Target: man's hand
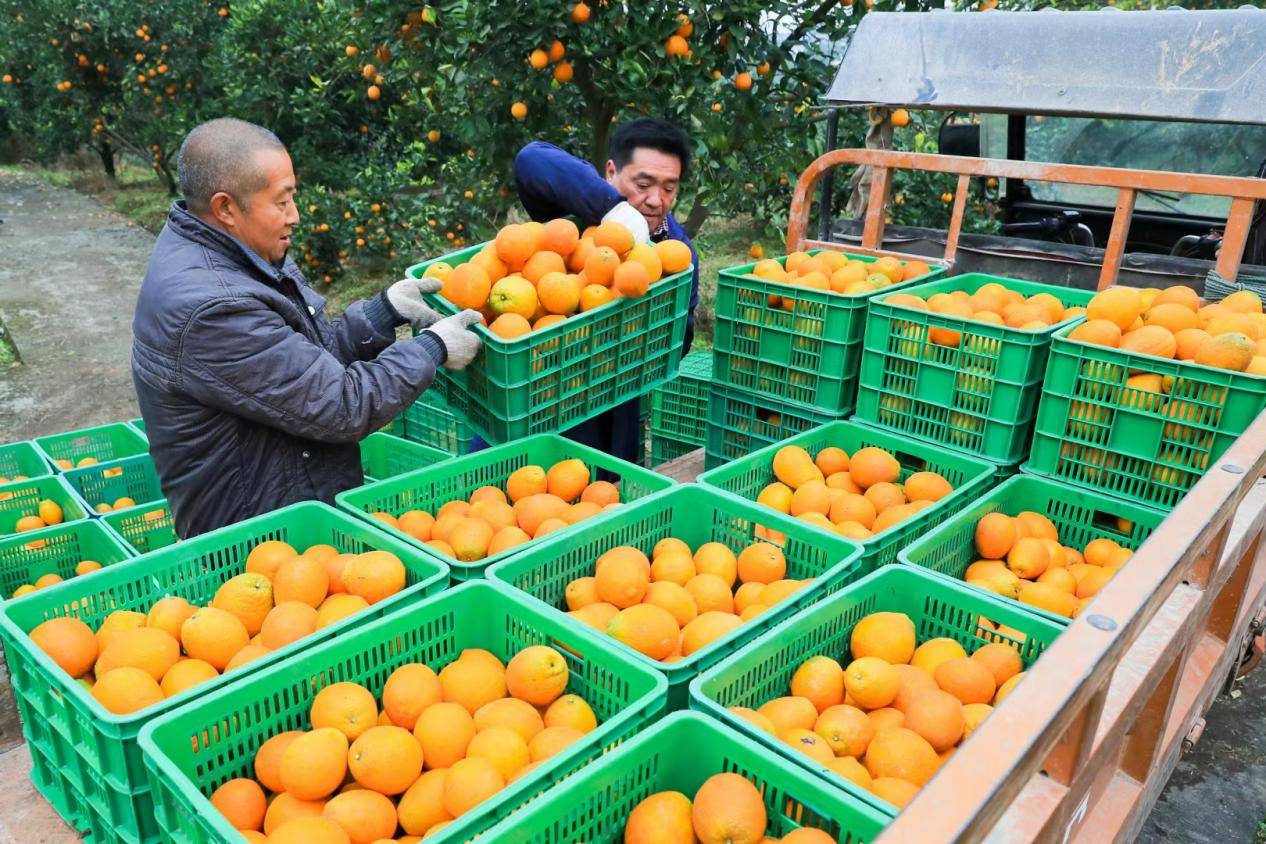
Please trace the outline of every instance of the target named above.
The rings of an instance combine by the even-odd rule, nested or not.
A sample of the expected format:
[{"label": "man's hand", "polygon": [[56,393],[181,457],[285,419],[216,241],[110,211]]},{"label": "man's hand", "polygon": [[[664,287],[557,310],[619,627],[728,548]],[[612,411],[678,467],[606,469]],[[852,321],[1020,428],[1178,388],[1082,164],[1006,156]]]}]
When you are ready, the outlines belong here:
[{"label": "man's hand", "polygon": [[632,234],[635,243],[646,243],[650,241],[650,234],[649,227],[644,216],[628,202],[624,201],[616,205],[602,218],[602,222],[617,222],[623,224]]},{"label": "man's hand", "polygon": [[383,292],[384,300],[398,317],[412,324],[414,328],[419,330],[427,328],[440,320],[442,316],[426,304],[422,298],[422,293],[437,293],[443,285],[439,280],[432,278],[415,279],[407,278],[393,284]]},{"label": "man's hand", "polygon": [[482,347],[482,340],[468,328],[483,321],[483,317],[478,311],[467,309],[455,315],[440,319],[425,330],[436,337],[443,345],[446,351],[445,368],[456,371],[464,369],[474,358]]}]

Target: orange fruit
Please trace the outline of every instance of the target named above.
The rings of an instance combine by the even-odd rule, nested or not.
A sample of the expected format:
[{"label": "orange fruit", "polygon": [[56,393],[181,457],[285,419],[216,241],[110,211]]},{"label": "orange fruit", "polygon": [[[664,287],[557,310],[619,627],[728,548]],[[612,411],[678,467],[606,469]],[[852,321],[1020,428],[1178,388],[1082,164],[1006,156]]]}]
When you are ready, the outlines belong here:
[{"label": "orange fruit", "polygon": [[833,501],[829,515],[829,520],[838,525],[847,522],[854,522],[868,531],[873,524],[878,513],[876,506],[870,499],[861,494],[842,492],[841,496]]},{"label": "orange fruit", "polygon": [[473,562],[484,558],[495,534],[493,526],[481,518],[465,518],[456,524],[449,536],[447,541],[454,550],[455,559],[466,562]]},{"label": "orange fruit", "polygon": [[73,678],[80,678],[89,671],[97,659],[99,648],[98,639],[87,624],[76,618],[65,616],[47,620],[35,627],[29,634],[31,640],[61,668]]},{"label": "orange fruit", "polygon": [[491,701],[480,708],[474,715],[474,723],[477,731],[482,732],[496,727],[509,729],[516,733],[526,743],[545,727],[542,716],[534,706],[516,698],[509,697]]},{"label": "orange fruit", "polygon": [[256,779],[271,792],[281,792],[285,789],[280,777],[280,765],[283,754],[290,743],[304,733],[300,731],[287,731],[268,738],[256,751],[253,766]]},{"label": "orange fruit", "polygon": [[709,542],[700,546],[693,555],[696,571],[700,574],[708,574],[715,575],[723,581],[728,589],[732,587],[737,577],[737,560],[732,550],[721,542]]},{"label": "orange fruit", "polygon": [[924,738],[906,727],[897,727],[878,732],[872,740],[866,754],[865,765],[873,778],[889,777],[902,779],[920,786],[930,779],[940,764],[936,751]]},{"label": "orange fruit", "polygon": [[286,792],[301,800],[312,800],[325,798],[339,788],[347,772],[349,746],[347,736],[339,730],[324,726],[302,734],[289,743],[282,755],[279,771],[281,780]]},{"label": "orange fruit", "polygon": [[912,474],[905,482],[903,487],[906,498],[910,501],[938,501],[951,493],[953,489],[947,480],[938,473],[925,471]]},{"label": "orange fruit", "polygon": [[280,564],[298,555],[294,548],[286,542],[275,540],[269,540],[260,543],[253,548],[248,555],[245,567],[245,571],[249,573],[259,573],[270,579],[275,575]]},{"label": "orange fruit", "polygon": [[619,546],[606,552],[598,558],[595,568],[595,585],[599,599],[620,609],[625,609],[642,601],[650,581],[650,563],[642,552],[630,546]]},{"label": "orange fruit", "polygon": [[692,803],[683,793],[675,791],[661,791],[647,797],[636,805],[626,821],[623,841],[627,844],[695,844],[696,840],[692,819]]},{"label": "orange fruit", "polygon": [[347,594],[331,594],[322,604],[317,613],[316,629],[322,629],[369,607],[368,602],[359,596]]},{"label": "orange fruit", "polygon": [[541,278],[536,289],[540,304],[549,315],[570,315],[575,313],[579,307],[582,285],[578,276],[552,271]]},{"label": "orange fruit", "polygon": [[466,708],[457,703],[441,702],[424,709],[417,720],[413,732],[415,738],[422,747],[424,764],[427,769],[447,769],[464,757],[470,741],[476,733],[476,727],[472,716]]},{"label": "orange fruit", "polygon": [[589,502],[604,508],[620,502],[620,495],[619,488],[613,483],[606,481],[595,481],[587,486],[581,497],[581,502]]},{"label": "orange fruit", "polygon": [[268,613],[260,632],[260,644],[269,649],[274,650],[296,641],[316,631],[317,611],[311,606],[297,600],[279,604]]},{"label": "orange fruit", "polygon": [[547,706],[556,700],[565,690],[570,677],[570,672],[564,657],[556,650],[550,646],[536,645],[520,650],[508,663],[505,670],[505,682],[507,691],[513,696],[536,706]]},{"label": "orange fruit", "polygon": [[783,733],[793,729],[811,729],[817,721],[819,714],[812,701],[799,696],[786,696],[766,702],[758,708],[757,713],[770,721],[778,733]]},{"label": "orange fruit", "polygon": [[889,452],[876,447],[864,447],[853,454],[850,460],[849,476],[861,488],[866,489],[875,484],[884,482],[895,483],[900,477],[900,464]]},{"label": "orange fruit", "polygon": [[175,639],[180,637],[180,627],[196,609],[184,597],[174,596],[169,596],[159,600],[151,607],[147,617],[146,626],[150,628],[159,629]]},{"label": "orange fruit", "polygon": [[735,773],[720,773],[708,778],[696,792],[692,808],[692,821],[695,833],[703,844],[717,844],[721,842],[759,842],[766,832],[767,812],[762,795],[749,780]]},{"label": "orange fruit", "polygon": [[90,691],[91,695],[108,711],[115,714],[129,714],[163,701],[163,694],[158,684],[148,672],[131,666],[123,666],[97,675],[97,679]]},{"label": "orange fruit", "polygon": [[1023,677],[1025,672],[1021,672],[1008,680],[999,688],[992,702],[994,706],[1000,704],[1011,692]]},{"label": "orange fruit", "polygon": [[281,564],[273,581],[273,595],[275,603],[279,605],[288,601],[298,601],[317,608],[328,594],[329,578],[325,565],[321,561],[305,556],[301,556]]},{"label": "orange fruit", "polygon": [[[673,618],[680,629],[698,616],[698,609],[693,599],[683,586],[671,581],[652,582],[648,587],[643,599],[644,605],[660,608],[668,612]],[[636,608],[630,606],[629,611]]]},{"label": "orange fruit", "polygon": [[601,285],[589,284],[582,288],[581,295],[581,311],[585,312],[602,306],[612,301],[614,297],[611,291]]},{"label": "orange fruit", "polygon": [[358,555],[347,562],[343,570],[342,581],[347,592],[364,598],[368,603],[373,604],[402,590],[406,584],[406,571],[404,565],[396,555],[387,551],[373,550]]},{"label": "orange fruit", "polygon": [[740,614],[750,606],[759,605],[761,595],[766,584],[752,582],[743,584],[734,592],[733,605],[734,611]]},{"label": "orange fruit", "polygon": [[267,806],[264,792],[255,780],[247,778],[235,778],[224,783],[213,792],[210,798],[211,805],[237,830],[261,830]]},{"label": "orange fruit", "polygon": [[900,687],[900,677],[890,664],[876,656],[867,656],[853,660],[845,670],[845,687],[850,697],[866,710],[887,707],[895,698]]},{"label": "orange fruit", "polygon": [[957,641],[946,637],[941,637],[927,640],[917,647],[910,661],[911,666],[925,671],[928,675],[932,675],[940,664],[951,659],[966,657],[967,653]]},{"label": "orange fruit", "polygon": [[460,704],[472,715],[488,702],[504,697],[507,689],[507,681],[505,669],[480,659],[459,658],[442,669],[438,674],[443,701]]},{"label": "orange fruit", "polygon": [[476,757],[462,759],[454,763],[448,770],[443,789],[443,801],[445,810],[455,818],[459,817],[502,789],[505,784],[504,779],[493,764],[485,759]]},{"label": "orange fruit", "polygon": [[1162,289],[1151,302],[1151,309],[1168,304],[1178,304],[1195,313],[1201,306],[1200,298],[1192,288],[1184,285],[1178,285]]},{"label": "orange fruit", "polygon": [[610,622],[607,631],[612,638],[655,660],[663,660],[676,650],[681,637],[681,629],[673,614],[662,607],[649,603],[640,603],[621,610]]},{"label": "orange fruit", "polygon": [[441,686],[438,677],[430,667],[421,663],[409,663],[394,669],[384,685],[382,695],[382,707],[395,725],[409,729],[414,727],[422,711],[441,700],[442,696]]},{"label": "orange fruit", "polygon": [[[1255,342],[1243,333],[1233,332],[1214,336],[1201,346],[1194,359],[1197,364],[1234,371],[1245,371],[1252,362],[1256,349]],[[1208,333],[1213,334],[1212,330]]]},{"label": "orange fruit", "polygon": [[[355,555],[349,554],[339,554],[322,561],[327,573],[328,583],[328,595],[343,594],[347,592],[342,582],[342,572],[346,565]],[[428,540],[430,536],[430,531],[434,524],[434,520],[430,518],[430,522],[426,530]],[[420,520],[410,521],[416,530],[421,531]],[[423,541],[427,540],[420,537],[415,537]]]},{"label": "orange fruit", "polygon": [[76,576],[81,576],[101,569],[102,565],[96,561],[88,560],[83,560],[76,565],[74,572]]},{"label": "orange fruit", "polygon": [[397,810],[400,827],[409,835],[421,835],[437,824],[453,819],[444,807],[443,798],[443,789],[447,772],[445,768],[425,772],[411,785],[401,797],[397,806]]},{"label": "orange fruit", "polygon": [[1173,334],[1169,329],[1155,325],[1148,325],[1128,332],[1123,337],[1119,348],[1124,350],[1166,358],[1174,358],[1177,349],[1176,340]]},{"label": "orange fruit", "polygon": [[964,725],[962,705],[953,695],[937,689],[924,692],[912,701],[907,711],[904,726],[924,738],[936,752],[941,753],[956,745],[962,736]]},{"label": "orange fruit", "polygon": [[976,703],[987,703],[993,699],[997,686],[992,671],[981,662],[972,660],[969,656],[945,661],[935,668],[934,678],[941,689],[950,693],[963,704]]},{"label": "orange fruit", "polygon": [[962,709],[964,721],[963,739],[965,740],[993,710],[992,706],[988,704],[978,703],[964,705]]},{"label": "orange fruit", "polygon": [[99,651],[104,649],[117,634],[123,631],[146,626],[147,617],[144,613],[123,610],[119,610],[108,615],[96,632],[95,637],[97,641]]},{"label": "orange fruit", "polygon": [[884,730],[903,726],[905,718],[904,712],[892,707],[884,707],[866,713],[868,718],[874,726],[876,734]]},{"label": "orange fruit", "polygon": [[655,251],[660,259],[665,275],[680,272],[691,266],[693,262],[693,255],[689,246],[681,240],[667,239],[654,244]]},{"label": "orange fruit", "polygon": [[829,708],[842,703],[844,696],[844,671],[837,661],[827,656],[814,656],[805,661],[798,667],[791,680],[790,689],[793,696],[803,697],[811,701],[819,713]]},{"label": "orange fruit", "polygon": [[645,295],[652,280],[645,264],[630,260],[617,267],[613,276],[612,288],[625,297],[634,298]]},{"label": "orange fruit", "polygon": [[1115,286],[1096,293],[1086,307],[1087,320],[1105,319],[1117,325],[1122,331],[1126,331],[1140,315],[1143,309],[1142,298],[1138,289],[1126,287]]},{"label": "orange fruit", "polygon": [[1122,337],[1122,329],[1113,321],[1106,319],[1092,319],[1084,322],[1074,328],[1069,335],[1069,339],[1102,346],[1119,347]]},{"label": "orange fruit", "polygon": [[589,254],[584,263],[582,277],[587,285],[597,285],[610,288],[621,260],[619,254],[611,248],[598,244],[595,239],[595,247]]},{"label": "orange fruit", "polygon": [[352,844],[372,844],[376,841],[384,839],[390,840],[396,831],[397,823],[396,807],[389,798],[378,792],[366,789],[356,789],[338,794],[328,801],[323,810],[323,817],[336,823],[347,836]]},{"label": "orange fruit", "polygon": [[674,549],[654,556],[650,569],[650,578],[652,582],[668,581],[683,586],[698,573],[694,560],[688,549],[684,552]]},{"label": "orange fruit", "polygon": [[[781,839],[781,844],[836,844],[836,839],[820,829],[809,827],[802,827],[791,832]],[[827,760],[831,763],[835,760]]]},{"label": "orange fruit", "polygon": [[984,515],[977,523],[975,531],[975,541],[977,549],[983,558],[997,560],[1003,559],[1011,549],[1016,540],[1016,528],[1009,516],[1000,512]]},{"label": "orange fruit", "polygon": [[404,792],[421,773],[423,762],[423,751],[419,743],[408,730],[400,726],[373,726],[355,739],[350,746],[347,757],[348,769],[356,781],[366,788],[384,795],[396,795]]},{"label": "orange fruit", "polygon": [[936,689],[937,687],[931,673],[911,665],[903,665],[899,664],[892,667],[898,674],[900,684],[897,694],[889,706],[905,714],[913,700],[926,691]]},{"label": "orange fruit", "polygon": [[661,279],[663,275],[663,267],[662,262],[653,245],[649,243],[635,244],[626,259],[627,262],[640,264],[646,270],[648,277],[648,284],[653,284]]},{"label": "orange fruit", "polygon": [[856,624],[850,638],[850,649],[854,658],[873,656],[893,664],[908,663],[915,652],[915,630],[913,622],[904,613],[886,612],[870,613]]},{"label": "orange fruit", "polygon": [[547,479],[545,470],[541,466],[529,465],[520,468],[511,473],[506,482],[506,488],[510,501],[513,503],[532,495],[547,492]]},{"label": "orange fruit", "polygon": [[504,339],[513,339],[527,335],[532,332],[532,325],[528,320],[519,314],[507,313],[497,317],[487,326],[490,332]]},{"label": "orange fruit", "polygon": [[809,757],[820,764],[825,764],[834,758],[834,754],[824,738],[811,730],[797,728],[779,734],[778,738],[786,744]]},{"label": "orange fruit", "polygon": [[[252,636],[259,632],[265,618],[274,605],[273,580],[280,569],[281,562],[273,570],[271,576],[256,572],[249,572],[233,577],[220,586],[211,602],[212,607],[229,612],[241,620],[248,633]],[[285,562],[299,558],[289,557]]]},{"label": "orange fruit", "polygon": [[[482,520],[490,526],[494,535],[504,528],[517,526],[517,517],[512,506],[505,502],[484,499],[472,505],[468,518],[472,520]],[[453,533],[450,532],[449,541],[451,545]]]},{"label": "orange fruit", "polygon": [[601,600],[597,592],[596,579],[591,576],[574,579],[565,587],[564,596],[568,609],[574,611],[590,604],[596,603]]},{"label": "orange fruit", "polygon": [[597,719],[592,709],[584,699],[575,694],[566,694],[559,698],[547,708],[543,718],[545,728],[560,727],[569,727],[577,730],[584,735],[597,728]]},{"label": "orange fruit", "polygon": [[1027,579],[1034,579],[1041,575],[1050,565],[1050,554],[1048,549],[1044,547],[1041,541],[1030,536],[1026,536],[1017,540],[1008,553],[1006,560],[1008,568],[1019,577]]},{"label": "orange fruit", "polygon": [[971,659],[984,665],[994,677],[995,683],[999,686],[1003,685],[1006,681],[1023,670],[1023,665],[1019,655],[1014,648],[999,642],[995,642],[984,645],[971,654]]},{"label": "orange fruit", "polygon": [[559,497],[548,493],[540,493],[521,499],[514,505],[518,526],[530,535],[535,536],[544,522],[551,519],[562,519],[569,511],[569,505]]},{"label": "orange fruit", "polygon": [[763,731],[777,737],[778,731],[775,725],[766,715],[746,707],[728,707],[729,711]]},{"label": "orange fruit", "polygon": [[590,482],[590,474],[589,469],[584,462],[575,458],[560,461],[551,466],[546,475],[547,492],[569,503],[578,499]]},{"label": "orange fruit", "polygon": [[479,265],[471,262],[467,262],[456,266],[444,281],[440,293],[442,297],[462,308],[478,309],[484,306],[488,299],[492,281],[487,272]]},{"label": "orange fruit", "polygon": [[620,610],[607,602],[599,602],[575,611],[569,612],[568,615],[600,632],[605,633],[610,622]]},{"label": "orange fruit", "polygon": [[249,644],[237,652],[225,667],[224,672],[227,673],[236,669],[250,662],[268,655],[271,651],[271,649],[262,645]]},{"label": "orange fruit", "polygon": [[872,781],[871,791],[877,796],[898,808],[904,808],[917,793],[919,787],[913,783],[903,779],[894,777],[876,777]]},{"label": "orange fruit", "polygon": [[606,247],[611,249],[618,255],[622,257],[626,255],[632,250],[634,243],[632,234],[623,224],[611,221],[601,223],[593,233],[593,239],[596,247],[601,248]]},{"label": "orange fruit", "polygon": [[250,637],[246,627],[235,614],[213,607],[203,607],[196,610],[181,626],[180,641],[189,657],[203,660],[222,672],[236,653],[248,644]]},{"label": "orange fruit", "polygon": [[537,239],[526,227],[512,223],[499,230],[494,241],[494,247],[497,257],[512,271],[520,271],[536,249]]},{"label": "orange fruit", "polygon": [[544,761],[564,750],[569,746],[583,738],[584,733],[578,729],[566,726],[557,726],[546,728],[536,735],[529,744],[530,759],[534,763]]},{"label": "orange fruit", "polygon": [[839,704],[824,709],[814,723],[813,730],[821,737],[836,756],[863,757],[875,732],[875,727],[863,711],[851,705]]},{"label": "orange fruit", "polygon": [[758,599],[758,603],[767,606],[773,606],[789,597],[802,588],[805,582],[787,579],[782,579],[766,585],[763,589]]},{"label": "orange fruit", "polygon": [[499,529],[493,536],[488,546],[487,555],[492,556],[514,547],[531,541],[532,537],[516,525]]},{"label": "orange fruit", "polygon": [[219,672],[211,665],[201,660],[185,658],[179,661],[171,667],[163,677],[159,686],[166,697],[172,697],[187,689],[207,681],[212,680],[219,676]]},{"label": "orange fruit", "polygon": [[838,472],[846,472],[849,467],[849,456],[844,450],[837,447],[826,447],[819,452],[814,462],[824,476],[829,476]]},{"label": "orange fruit", "polygon": [[339,682],[325,687],[314,697],[310,711],[310,721],[314,729],[333,728],[342,733],[351,742],[377,723],[378,709],[373,695],[365,688],[355,683]]},{"label": "orange fruit", "polygon": [[729,614],[733,613],[733,595],[725,580],[715,574],[702,573],[690,578],[684,587],[694,602],[700,614],[715,612]]},{"label": "orange fruit", "polygon": [[833,772],[866,790],[871,790],[872,779],[869,773],[856,757],[849,756],[839,756],[825,766]]},{"label": "orange fruit", "polygon": [[715,611],[702,612],[683,629],[681,652],[683,656],[688,656],[706,647],[713,642],[737,628],[742,623],[738,617],[730,613]]},{"label": "orange fruit", "polygon": [[[333,819],[320,815],[302,815],[290,819],[274,828],[267,838],[268,844],[350,844],[351,840],[346,832]],[[370,86],[371,99],[377,99],[372,95],[378,86]],[[322,801],[322,809],[326,802]]]}]

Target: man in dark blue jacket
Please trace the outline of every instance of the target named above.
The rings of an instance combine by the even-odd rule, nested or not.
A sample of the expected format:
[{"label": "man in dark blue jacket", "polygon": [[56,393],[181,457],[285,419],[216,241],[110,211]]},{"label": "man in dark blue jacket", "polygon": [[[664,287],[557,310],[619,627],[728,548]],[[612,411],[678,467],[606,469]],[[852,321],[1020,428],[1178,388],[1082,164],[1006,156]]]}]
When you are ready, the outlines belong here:
[{"label": "man in dark blue jacket", "polygon": [[[517,155],[514,166],[518,195],[525,209],[534,220],[543,221],[559,217],[578,217],[584,226],[614,220],[627,226],[637,242],[677,239],[689,244],[694,261],[690,310],[683,353],[688,352],[693,340],[693,313],[698,301],[699,258],[684,228],[671,213],[681,182],[687,177],[691,156],[689,140],[678,126],[656,118],[640,118],[618,126],[613,133],[604,175],[599,175],[592,165],[545,141],[529,143]],[[632,400],[565,432],[567,436],[621,458],[640,463],[640,401]]]},{"label": "man in dark blue jacket", "polygon": [[[157,240],[139,295],[133,326],[133,378],[153,457],[179,536],[187,538],[300,500],[332,501],[336,493],[363,483],[358,441],[399,414],[431,384],[437,365],[460,370],[479,352],[480,340],[466,328],[481,318],[474,310],[443,319],[424,304],[420,294],[438,289],[430,280],[404,280],[370,300],[354,303],[340,319],[326,319],[324,299],[312,290],[287,252],[298,218],[294,172],[284,146],[270,131],[242,121],[221,118],[196,127],[183,142],[177,167],[184,201],[175,203]],[[414,339],[396,341],[396,328],[408,322],[425,329]]]}]

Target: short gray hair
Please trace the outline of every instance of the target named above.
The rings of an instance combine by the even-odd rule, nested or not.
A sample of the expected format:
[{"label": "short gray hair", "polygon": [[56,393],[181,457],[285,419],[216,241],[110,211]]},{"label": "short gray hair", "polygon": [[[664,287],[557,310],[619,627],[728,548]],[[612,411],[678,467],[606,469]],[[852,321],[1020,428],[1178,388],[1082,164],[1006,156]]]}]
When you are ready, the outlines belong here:
[{"label": "short gray hair", "polygon": [[203,123],[193,129],[182,142],[177,159],[178,181],[188,209],[196,215],[209,212],[210,202],[215,193],[226,192],[242,203],[251,194],[265,186],[266,180],[255,159],[255,154],[262,150],[285,150],[285,146],[274,133],[263,127],[234,118],[218,118]]}]

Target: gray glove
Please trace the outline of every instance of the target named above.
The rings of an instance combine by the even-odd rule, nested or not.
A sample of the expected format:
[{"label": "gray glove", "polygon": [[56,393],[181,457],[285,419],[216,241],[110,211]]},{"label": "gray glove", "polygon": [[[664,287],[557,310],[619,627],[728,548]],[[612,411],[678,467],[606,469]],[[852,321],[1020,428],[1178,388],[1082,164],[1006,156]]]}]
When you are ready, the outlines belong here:
[{"label": "gray glove", "polygon": [[482,340],[468,327],[482,322],[483,318],[479,311],[467,309],[455,315],[443,318],[431,325],[426,331],[440,341],[446,352],[445,368],[456,371],[464,369],[475,357],[482,347]]},{"label": "gray glove", "polygon": [[407,278],[393,284],[382,293],[386,302],[399,318],[412,324],[415,329],[425,329],[440,320],[442,315],[427,305],[422,298],[422,293],[437,293],[443,284],[435,278],[425,278],[419,279]]}]

